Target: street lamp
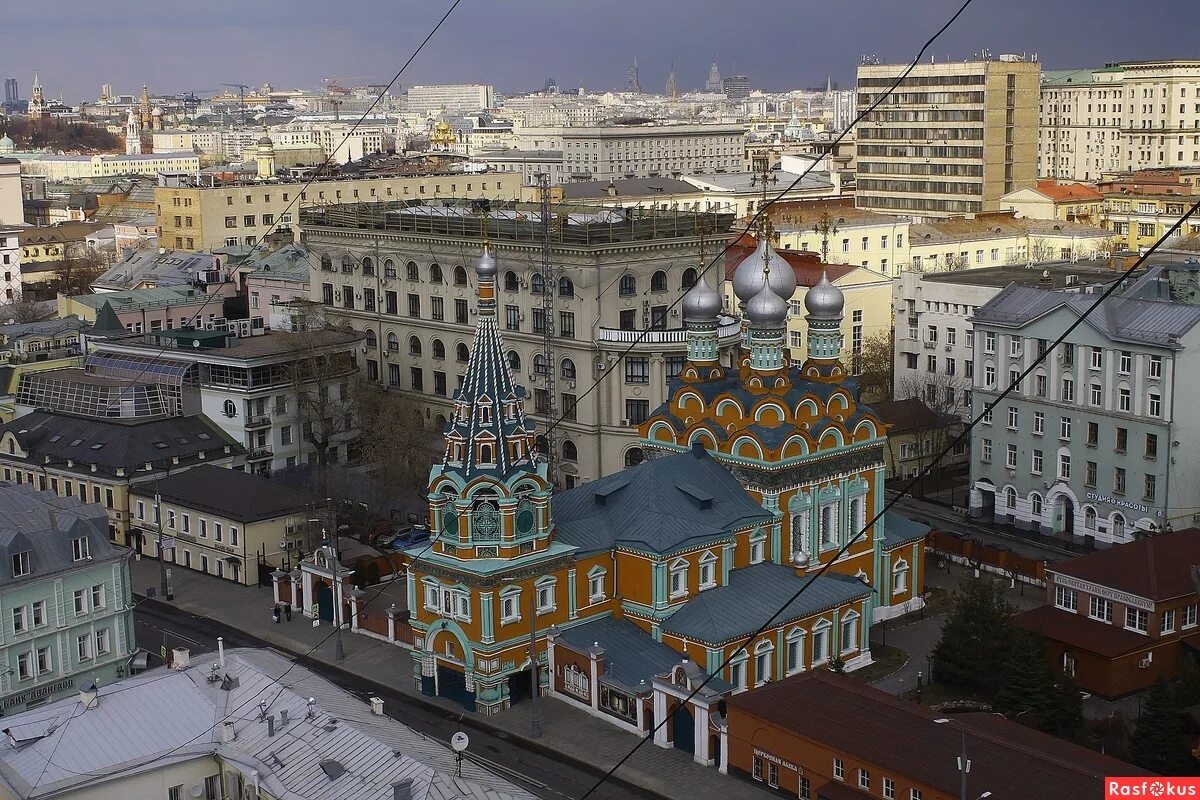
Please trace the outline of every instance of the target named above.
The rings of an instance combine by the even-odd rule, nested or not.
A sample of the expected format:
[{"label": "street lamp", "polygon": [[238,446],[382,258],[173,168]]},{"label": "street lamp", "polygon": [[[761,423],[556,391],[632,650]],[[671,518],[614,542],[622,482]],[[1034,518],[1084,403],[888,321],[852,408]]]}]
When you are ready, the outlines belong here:
[{"label": "street lamp", "polygon": [[[937,724],[949,724],[958,729],[961,739],[960,754],[957,759],[957,765],[960,775],[960,800],[967,800],[967,775],[970,770],[971,762],[966,753],[965,732],[960,723],[947,718],[939,718],[932,721]],[[985,791],[975,800],[983,800],[991,796],[991,791]]]},{"label": "street lamp", "polygon": [[[540,680],[536,649],[537,629],[536,617],[537,603],[537,590],[535,585],[531,590],[529,607],[530,629],[529,649],[531,684],[531,737],[539,739],[542,735],[542,729],[539,700]],[[500,578],[502,582],[509,583],[515,582],[519,579],[514,574]]]}]

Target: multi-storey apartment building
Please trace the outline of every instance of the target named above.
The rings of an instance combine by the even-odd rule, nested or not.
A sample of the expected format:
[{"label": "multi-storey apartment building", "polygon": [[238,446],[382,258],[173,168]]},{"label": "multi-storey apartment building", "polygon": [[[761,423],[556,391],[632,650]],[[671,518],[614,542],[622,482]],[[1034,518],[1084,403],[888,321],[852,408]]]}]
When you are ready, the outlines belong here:
[{"label": "multi-storey apartment building", "polygon": [[309,184],[302,180],[247,181],[219,184],[215,186],[200,185],[189,176],[160,176],[155,195],[159,242],[164,246],[180,250],[208,251],[225,246],[257,244],[267,234],[279,229],[293,229],[296,212],[302,207],[355,203],[379,203],[387,201],[430,201],[437,198],[512,200],[520,197],[522,178],[519,173],[437,174],[318,179]]},{"label": "multi-storey apartment building", "polygon": [[1196,282],[1195,268],[1181,264],[1181,273],[1162,266],[1152,269],[1128,289],[1107,299],[998,404],[997,398],[1067,327],[1084,315],[1095,300],[1094,292],[1065,292],[1011,284],[973,314],[973,414],[985,414],[972,436],[970,513],[1023,529],[1114,543],[1127,542],[1134,534],[1191,522],[1200,462],[1195,456],[1197,431],[1189,416],[1177,410],[1176,398],[1193,397],[1200,389],[1196,356],[1200,340],[1200,307],[1186,302],[1188,285]]},{"label": "multi-storey apartment building", "polygon": [[[1098,187],[1104,198],[1101,213],[1101,225],[1112,233],[1114,239],[1130,252],[1140,252],[1152,245],[1178,222],[1200,193],[1195,181],[1200,175],[1200,168],[1187,169],[1153,170],[1134,172],[1103,181]],[[1192,217],[1182,225],[1178,234],[1193,237],[1200,236],[1200,220]]]},{"label": "multi-storey apartment building", "polygon": [[974,315],[1007,286],[1012,284],[1050,289],[1065,289],[1115,279],[1116,273],[1105,263],[1054,262],[1032,270],[1021,266],[1004,266],[946,272],[903,271],[892,286],[895,326],[893,392],[897,399],[919,398],[940,413],[960,415],[965,421],[972,419],[972,395],[975,375],[973,325]]},{"label": "multi-storey apartment building", "polygon": [[1200,547],[1200,530],[1192,529],[1146,536],[1126,544],[1055,563],[1047,571],[1046,604],[1014,617],[1017,625],[1040,633],[1047,639],[1047,655],[1052,669],[1075,678],[1081,689],[1107,697],[1119,697],[1150,687],[1158,676],[1178,677],[1198,629],[1198,599],[1190,568]]},{"label": "multi-storey apartment building", "polygon": [[5,302],[13,302],[20,299],[23,288],[21,266],[20,228],[16,228],[0,225],[0,272],[3,278],[3,283],[0,288],[3,292]]},{"label": "multi-storey apartment building", "polygon": [[743,125],[711,124],[692,124],[670,125],[637,122],[594,127],[566,128],[562,130],[563,165],[567,173],[575,178],[595,180],[626,177],[671,176],[675,174],[696,174],[745,171],[745,130]]},{"label": "multi-storey apartment building", "polygon": [[1093,181],[1106,172],[1200,165],[1200,59],[1177,59],[1113,64],[1097,69],[1047,71],[1043,76],[1039,108],[1038,174],[1049,178]]},{"label": "multi-storey apartment building", "polygon": [[[708,237],[707,253],[716,253],[712,240],[732,224],[731,215],[555,206],[549,256],[559,276],[543,275],[540,212],[537,206],[491,204],[486,230],[480,206],[446,201],[443,205],[410,207],[400,204],[304,210],[301,221],[305,242],[316,261],[311,285],[312,299],[325,305],[326,319],[345,322],[364,334],[366,375],[419,401],[438,431],[451,415],[453,394],[466,372],[475,314],[471,261],[489,241],[498,263],[497,293],[510,370],[532,395],[532,418],[544,432],[552,409],[547,377],[553,370],[553,411],[566,416],[555,430],[560,482],[565,485],[611,473],[643,458],[634,427],[665,399],[668,380],[678,375],[686,355],[685,331],[675,303],[697,278],[704,238]],[[729,355],[741,337],[739,320],[726,316],[718,331],[722,354]],[[543,357],[544,331],[552,330],[553,364]],[[553,292],[553,313],[547,317],[544,293]],[[595,391],[591,387],[609,371],[615,371]]]},{"label": "multi-storey apartment building", "polygon": [[[858,207],[885,213],[908,213],[934,217],[998,210],[1001,195],[1033,184],[1036,174],[1037,136],[1037,99],[1040,64],[1013,56],[1002,56],[995,60],[918,64],[876,111],[870,113],[858,127],[856,186]],[[858,105],[861,112],[886,91],[909,65],[863,64],[858,67]]]},{"label": "multi-storey apartment building", "polygon": [[74,694],[86,682],[110,682],[124,675],[135,646],[127,552],[109,542],[105,509],[84,499],[60,498],[57,494],[5,481],[0,484],[0,527],[4,568],[0,573],[0,607],[3,611],[3,642],[0,646],[0,708],[6,716]]}]

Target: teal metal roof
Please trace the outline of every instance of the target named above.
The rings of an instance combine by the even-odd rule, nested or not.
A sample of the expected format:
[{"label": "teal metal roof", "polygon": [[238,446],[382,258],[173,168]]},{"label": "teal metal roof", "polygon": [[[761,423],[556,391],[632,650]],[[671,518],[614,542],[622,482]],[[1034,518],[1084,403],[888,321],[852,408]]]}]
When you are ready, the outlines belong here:
[{"label": "teal metal roof", "polygon": [[582,554],[622,547],[662,554],[731,535],[731,531],[773,521],[773,515],[753,500],[735,478],[701,447],[690,452],[660,457],[555,495],[551,503],[558,541],[576,545]]},{"label": "teal metal roof", "polygon": [[890,549],[905,543],[917,540],[927,535],[930,530],[929,526],[908,519],[894,512],[885,512],[884,521],[885,549]]},{"label": "teal metal roof", "polygon": [[716,645],[752,634],[779,608],[788,605],[771,626],[777,627],[870,595],[875,590],[856,578],[831,572],[813,579],[795,600],[791,599],[810,579],[797,574],[793,568],[765,562],[732,571],[727,585],[702,591],[687,601],[661,625],[664,631],[693,640]]},{"label": "teal metal roof", "polygon": [[[594,644],[604,648],[605,668],[604,678],[632,691],[650,688],[650,681],[656,675],[663,674],[680,662],[682,656],[668,646],[659,642],[632,622],[607,616],[561,630],[560,639],[575,651],[585,655]],[[644,679],[646,686],[639,686]]]}]

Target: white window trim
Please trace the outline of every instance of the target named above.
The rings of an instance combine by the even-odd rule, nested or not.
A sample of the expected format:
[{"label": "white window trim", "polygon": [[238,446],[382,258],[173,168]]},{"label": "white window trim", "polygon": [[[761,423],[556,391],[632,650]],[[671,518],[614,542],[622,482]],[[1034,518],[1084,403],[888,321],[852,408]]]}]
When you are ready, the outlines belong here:
[{"label": "white window trim", "polygon": [[[520,588],[510,588],[501,591],[499,596],[500,608],[500,621],[502,625],[516,623],[521,621],[522,615],[521,611],[522,607],[521,599],[522,591]],[[506,615],[504,609],[507,600],[513,600],[513,613]]]},{"label": "white window trim", "polygon": [[[668,598],[674,599],[687,596],[688,592],[687,580],[688,578],[688,563],[682,559],[678,559],[669,566],[668,571]],[[677,573],[682,576],[679,589],[673,589],[674,577]]]},{"label": "white window trim", "polygon": [[[544,577],[535,582],[535,600],[536,614],[540,615],[552,613],[557,609],[557,590],[556,592],[557,579],[553,577]],[[542,591],[548,589],[550,592],[550,605],[543,605],[541,602],[541,595]]]},{"label": "white window trim", "polygon": [[[718,556],[711,551],[709,551],[699,559],[699,588],[702,590],[716,587],[719,582],[717,576]],[[708,581],[705,579],[706,571],[709,575]]]}]

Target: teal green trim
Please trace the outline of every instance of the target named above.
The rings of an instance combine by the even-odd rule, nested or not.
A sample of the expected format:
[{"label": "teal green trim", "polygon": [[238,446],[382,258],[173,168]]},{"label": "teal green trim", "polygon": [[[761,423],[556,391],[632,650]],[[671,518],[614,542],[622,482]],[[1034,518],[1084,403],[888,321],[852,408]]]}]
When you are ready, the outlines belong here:
[{"label": "teal green trim", "polygon": [[452,619],[443,618],[437,622],[431,625],[425,639],[425,652],[430,652],[430,639],[438,632],[443,629],[452,633],[458,641],[463,650],[465,668],[470,671],[474,671],[474,644],[466,635],[460,625]]},{"label": "teal green trim", "polygon": [[667,571],[665,562],[660,560],[655,562],[653,566],[653,600],[655,611],[661,611],[668,605],[667,590]]},{"label": "teal green trim", "polygon": [[575,619],[578,617],[577,602],[577,573],[575,569],[570,569],[567,574],[568,594],[568,603],[569,619]]},{"label": "teal green trim", "polygon": [[493,591],[480,592],[481,637],[483,644],[491,644],[494,639]]},{"label": "teal green trim", "polygon": [[829,636],[831,650],[829,656],[831,661],[839,657],[842,651],[840,635],[840,609],[834,609],[832,613],[832,625]]},{"label": "teal green trim", "polygon": [[915,597],[917,595],[916,588],[921,585],[917,579],[923,580],[923,575],[917,575],[921,564],[921,545],[917,543],[912,545],[912,556],[909,560],[909,573],[908,577],[909,583],[909,593]]},{"label": "teal green trim", "polygon": [[728,585],[729,579],[734,566],[736,547],[733,543],[726,543],[722,549],[723,557],[721,561],[722,576],[721,581],[721,585]]}]

